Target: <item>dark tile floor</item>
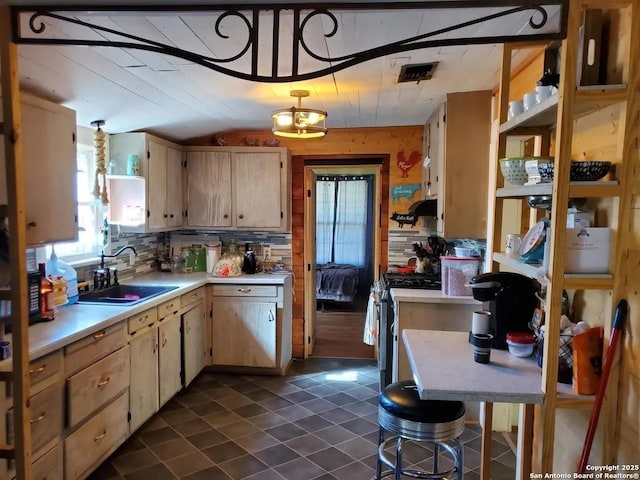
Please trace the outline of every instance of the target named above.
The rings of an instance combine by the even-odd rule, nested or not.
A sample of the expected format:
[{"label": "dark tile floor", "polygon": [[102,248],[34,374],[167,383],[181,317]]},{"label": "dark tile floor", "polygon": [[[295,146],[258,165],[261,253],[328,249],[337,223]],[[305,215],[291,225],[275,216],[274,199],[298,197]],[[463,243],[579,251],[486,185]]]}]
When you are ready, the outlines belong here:
[{"label": "dark tile floor", "polygon": [[[260,480],[358,480],[373,479],[376,459],[378,374],[373,360],[310,359],[305,361],[295,361],[286,377],[211,374],[203,373],[186,389],[167,404],[92,474],[91,479],[162,480],[166,479],[211,480],[245,479]],[[492,479],[514,479],[515,457],[500,434],[494,434],[493,446]],[[480,428],[469,424],[463,435],[465,462],[465,479],[477,479],[480,462]],[[431,456],[430,450],[414,444],[404,450],[405,460],[424,468]]]}]

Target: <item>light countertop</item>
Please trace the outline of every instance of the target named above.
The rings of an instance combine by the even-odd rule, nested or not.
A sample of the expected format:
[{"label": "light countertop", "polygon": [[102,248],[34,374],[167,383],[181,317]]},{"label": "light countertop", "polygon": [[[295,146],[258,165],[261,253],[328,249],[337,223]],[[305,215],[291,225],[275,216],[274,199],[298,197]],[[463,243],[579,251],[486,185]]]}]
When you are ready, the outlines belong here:
[{"label": "light countertop", "polygon": [[392,288],[390,292],[393,299],[398,302],[427,303],[441,303],[464,304],[475,304],[480,305],[483,303],[470,296],[454,296],[444,295],[441,290],[416,289],[398,288]]},{"label": "light countertop", "polygon": [[[133,305],[124,306],[80,304],[58,307],[54,321],[34,324],[29,327],[29,355],[32,360],[52,352],[86,336],[122,321],[131,316],[204,285],[211,284],[260,284],[283,285],[290,274],[260,274],[221,278],[209,276],[205,273],[181,274],[162,273],[156,272],[125,280],[120,283],[128,285],[137,285],[174,286],[178,288]],[[0,370],[11,369],[11,359],[0,362]],[[4,339],[11,341],[11,335],[7,334]]]},{"label": "light countertop", "polygon": [[491,349],[490,364],[476,363],[473,359],[473,347],[468,342],[468,332],[450,332],[407,329],[403,331],[403,339],[420,398],[428,400],[448,400],[540,404],[545,397],[541,387],[541,370],[537,365],[533,357],[521,358],[513,356],[506,350]]}]

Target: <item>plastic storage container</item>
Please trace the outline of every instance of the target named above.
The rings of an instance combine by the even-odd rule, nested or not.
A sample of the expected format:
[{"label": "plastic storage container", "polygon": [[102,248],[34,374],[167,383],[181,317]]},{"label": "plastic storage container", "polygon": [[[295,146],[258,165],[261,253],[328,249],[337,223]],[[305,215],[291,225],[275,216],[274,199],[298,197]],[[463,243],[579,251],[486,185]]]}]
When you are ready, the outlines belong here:
[{"label": "plastic storage container", "polygon": [[79,297],[77,275],[77,273],[73,267],[67,263],[57,258],[55,252],[52,252],[50,259],[46,264],[46,274],[55,278],[61,276],[66,282],[66,294],[69,300],[63,305],[70,305],[76,303]]},{"label": "plastic storage container", "polygon": [[479,258],[469,257],[443,256],[441,259],[441,269],[442,291],[444,295],[455,296],[472,296],[472,290],[470,283],[471,279],[478,274],[479,262]]},{"label": "plastic storage container", "polygon": [[506,342],[508,346],[508,351],[513,355],[517,357],[527,357],[532,354],[536,340],[536,338],[533,334],[525,332],[508,332],[506,335]]}]

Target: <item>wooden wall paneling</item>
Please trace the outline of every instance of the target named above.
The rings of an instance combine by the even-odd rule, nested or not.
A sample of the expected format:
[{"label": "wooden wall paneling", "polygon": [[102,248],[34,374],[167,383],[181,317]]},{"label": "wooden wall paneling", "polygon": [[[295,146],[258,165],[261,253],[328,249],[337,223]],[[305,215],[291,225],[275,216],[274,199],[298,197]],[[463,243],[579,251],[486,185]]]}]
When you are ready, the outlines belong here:
[{"label": "wooden wall paneling", "polygon": [[616,463],[621,464],[632,464],[636,463],[640,457],[640,422],[638,419],[637,407],[640,403],[640,376],[631,374],[621,377],[620,397],[626,399],[620,412],[619,442],[617,446],[617,454]]}]

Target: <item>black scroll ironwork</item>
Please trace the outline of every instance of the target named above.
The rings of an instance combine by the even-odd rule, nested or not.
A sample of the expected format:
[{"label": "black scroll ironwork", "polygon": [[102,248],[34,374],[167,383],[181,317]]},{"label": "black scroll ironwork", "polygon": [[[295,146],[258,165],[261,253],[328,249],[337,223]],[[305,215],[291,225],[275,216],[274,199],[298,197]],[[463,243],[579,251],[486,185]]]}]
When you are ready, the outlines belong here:
[{"label": "black scroll ironwork", "polygon": [[[229,76],[251,81],[274,83],[301,81],[324,76],[379,57],[400,52],[442,46],[521,42],[533,42],[557,40],[565,37],[569,0],[549,0],[542,2],[522,0],[487,0],[483,1],[453,0],[447,1],[438,0],[424,2],[307,4],[247,5],[137,6],[90,6],[72,6],[12,7],[13,35],[15,43],[29,44],[95,46],[129,48],[161,53],[184,59]],[[476,18],[390,43],[336,57],[330,57],[313,51],[304,30],[312,19],[321,17],[332,26],[323,36],[330,39],[338,32],[339,22],[334,11],[425,10],[463,9],[478,9]],[[81,20],[73,15],[80,13],[85,17],[97,12],[103,15],[107,13],[136,12],[142,14],[200,12],[218,12],[213,28],[216,35],[222,40],[231,38],[220,29],[224,22],[232,17],[239,20],[246,32],[237,31],[233,34],[247,35],[238,51],[224,57],[215,57],[202,55],[122,31]],[[532,33],[488,36],[465,36],[462,30],[471,26],[524,13],[531,13],[528,23]],[[291,12],[293,21],[292,56],[288,73],[282,74],[279,51],[281,16],[284,12]],[[104,40],[73,38],[58,38],[47,35],[47,20],[52,20],[76,25],[103,36]],[[271,56],[271,71],[268,76],[258,72],[259,55],[263,54],[258,43],[258,34],[265,12],[271,15],[270,24],[273,30],[270,50],[264,53]],[[552,32],[535,32],[546,26],[549,19],[548,10],[551,6],[560,8],[557,30]],[[300,72],[300,55],[304,53],[321,65],[318,69]],[[246,56],[250,59],[249,71],[237,70],[226,65]],[[23,33],[22,20],[28,17],[28,27]],[[459,32],[460,36],[441,38],[436,37]]]}]

